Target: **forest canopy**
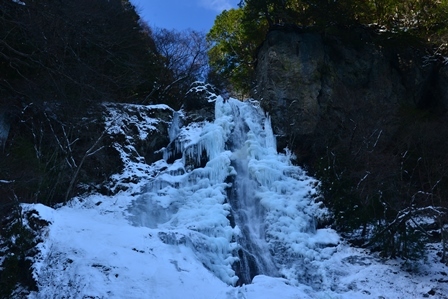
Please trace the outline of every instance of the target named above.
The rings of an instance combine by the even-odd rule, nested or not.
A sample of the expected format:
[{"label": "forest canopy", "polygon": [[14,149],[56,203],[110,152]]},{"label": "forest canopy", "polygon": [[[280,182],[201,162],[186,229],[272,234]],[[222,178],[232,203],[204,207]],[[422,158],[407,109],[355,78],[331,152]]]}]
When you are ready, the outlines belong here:
[{"label": "forest canopy", "polygon": [[320,0],[240,0],[239,8],[223,12],[216,19],[214,25],[206,37],[211,45],[209,56],[212,73],[224,80],[234,89],[240,93],[247,93],[250,87],[251,75],[254,70],[256,50],[264,39],[268,31],[274,27],[285,26],[321,31],[334,27],[367,26],[375,30],[380,30],[392,33],[403,33],[428,42],[444,46],[448,41],[448,0],[340,0],[336,1]]}]

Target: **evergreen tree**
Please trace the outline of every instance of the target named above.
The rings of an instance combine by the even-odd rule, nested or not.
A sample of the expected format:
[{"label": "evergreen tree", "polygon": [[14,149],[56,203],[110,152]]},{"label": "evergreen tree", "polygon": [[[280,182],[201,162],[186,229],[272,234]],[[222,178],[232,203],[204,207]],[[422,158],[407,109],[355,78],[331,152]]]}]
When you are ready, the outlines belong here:
[{"label": "evergreen tree", "polygon": [[239,9],[225,11],[216,18],[215,23],[207,37],[212,46],[209,52],[210,62],[214,74],[228,80],[234,89],[248,91],[254,63],[256,50],[263,40],[267,32],[275,26],[298,26],[324,32],[328,27],[349,27],[355,25],[374,25],[387,28],[391,32],[401,32],[413,37],[421,38],[442,44],[446,44],[448,33],[448,27],[445,21],[448,17],[448,0],[437,1],[433,0],[340,0],[336,1],[320,0],[240,0]]},{"label": "evergreen tree", "polygon": [[264,39],[267,31],[268,26],[267,22],[262,19],[254,20],[250,26],[243,22],[244,11],[241,9],[233,9],[225,11],[218,15],[212,28],[207,35],[207,40],[212,45],[208,53],[212,72],[221,78],[228,81],[232,90],[238,94],[247,94],[250,87],[250,83],[255,61],[255,55],[256,49]]}]

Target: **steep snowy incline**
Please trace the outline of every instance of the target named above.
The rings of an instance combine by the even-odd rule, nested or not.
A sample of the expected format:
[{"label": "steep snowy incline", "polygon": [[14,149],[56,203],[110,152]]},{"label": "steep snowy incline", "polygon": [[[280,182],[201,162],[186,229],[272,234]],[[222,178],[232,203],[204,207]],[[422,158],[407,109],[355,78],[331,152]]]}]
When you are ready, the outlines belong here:
[{"label": "steep snowy incline", "polygon": [[[169,133],[171,142],[164,150],[164,158],[150,165],[143,165],[142,159],[129,159],[130,144],[126,143],[123,155],[129,164],[122,173],[113,177],[122,187],[129,178],[142,178],[130,182],[128,187],[114,196],[94,195],[75,198],[65,205],[55,209],[40,205],[24,205],[24,210],[36,210],[40,217],[52,223],[43,233],[43,242],[38,244],[39,254],[34,257],[33,267],[39,290],[30,294],[30,299],[63,298],[104,298],[129,299],[152,298],[175,299],[192,298],[209,299],[332,298],[353,299],[382,298],[422,298],[430,295],[436,299],[445,299],[448,292],[447,267],[437,264],[435,255],[429,257],[429,266],[418,264],[424,275],[403,272],[393,260],[386,265],[367,253],[344,245],[336,233],[329,229],[315,229],[315,218],[326,212],[316,203],[315,186],[319,183],[291,164],[289,154],[278,154],[269,121],[255,102],[224,101],[220,96],[216,101],[216,120],[212,122],[191,123],[182,127],[182,111],[175,112]],[[153,126],[141,126],[146,130],[154,130]],[[242,266],[244,257],[248,267]]]}]

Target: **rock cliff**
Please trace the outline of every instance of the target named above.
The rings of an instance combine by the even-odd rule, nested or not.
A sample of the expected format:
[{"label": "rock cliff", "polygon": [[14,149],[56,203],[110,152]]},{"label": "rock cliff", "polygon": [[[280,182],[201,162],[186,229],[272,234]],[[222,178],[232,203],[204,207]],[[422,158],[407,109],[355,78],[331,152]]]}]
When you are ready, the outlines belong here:
[{"label": "rock cliff", "polygon": [[[258,54],[253,97],[260,100],[263,108],[271,115],[274,132],[277,136],[279,150],[287,147],[295,153],[299,162],[321,181],[321,189],[325,204],[332,210],[335,227],[350,240],[357,244],[381,251],[384,256],[400,256],[412,259],[422,253],[423,242],[446,239],[448,224],[448,183],[446,179],[448,139],[448,76],[447,58],[430,54],[427,47],[409,37],[377,32],[364,28],[345,30],[329,28],[324,33],[302,32],[297,29],[278,28],[269,33]],[[446,247],[440,254],[442,260],[447,261]],[[431,227],[418,219],[431,219]],[[419,223],[420,230],[416,231],[412,223]]]},{"label": "rock cliff", "polygon": [[448,107],[448,92],[447,88],[448,70],[441,61],[425,56],[424,49],[410,46],[403,46],[391,36],[385,36],[360,28],[337,34],[325,33],[306,33],[295,30],[280,29],[271,31],[259,51],[256,72],[256,85],[252,92],[254,98],[260,99],[264,109],[270,113],[276,134],[285,137],[280,146],[291,145],[308,138],[314,139],[331,131],[337,134],[342,134],[341,127],[350,127],[350,131],[361,122],[366,126],[378,129],[388,128],[388,132],[392,134],[397,114],[403,108],[421,108],[445,111]]}]

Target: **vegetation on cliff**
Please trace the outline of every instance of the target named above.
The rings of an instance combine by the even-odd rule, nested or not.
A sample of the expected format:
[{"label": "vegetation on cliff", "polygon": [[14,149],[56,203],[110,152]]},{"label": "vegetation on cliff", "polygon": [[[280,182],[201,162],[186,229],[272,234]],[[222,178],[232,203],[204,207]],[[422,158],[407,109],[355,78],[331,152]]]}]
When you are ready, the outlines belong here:
[{"label": "vegetation on cliff", "polygon": [[[425,248],[428,243],[441,243],[439,255],[441,261],[448,264],[448,202],[446,198],[448,191],[447,171],[448,163],[446,156],[447,146],[445,141],[448,136],[446,117],[431,115],[424,111],[403,106],[397,113],[393,111],[387,112],[396,119],[396,123],[391,124],[375,125],[358,117],[336,129],[331,130],[332,136],[319,130],[317,141],[308,143],[315,151],[309,166],[322,181],[321,190],[327,205],[332,211],[334,216],[334,227],[349,240],[358,245],[378,251],[385,257],[399,257],[407,260],[420,259],[425,256]],[[358,113],[365,116],[366,111]]]},{"label": "vegetation on cliff", "polygon": [[[0,5],[0,190],[4,195],[0,200],[0,205],[15,203],[17,197],[22,202],[42,202],[50,204],[60,201],[72,194],[77,183],[94,184],[106,179],[117,166],[107,158],[108,150],[99,123],[103,102],[153,103],[165,103],[177,109],[181,107],[183,95],[188,91],[190,83],[204,74],[207,63],[205,36],[195,31],[179,32],[161,29],[152,30],[141,21],[134,7],[128,0],[69,1],[57,2],[48,0],[38,1],[18,1],[6,0]],[[81,170],[82,163],[87,157],[96,166]],[[99,155],[91,155],[98,149],[104,147]]]},{"label": "vegetation on cliff", "polygon": [[[448,1],[412,0],[345,0],[337,1],[315,0],[241,0],[240,8],[227,11],[218,16],[207,38],[211,46],[207,56],[204,35],[193,31],[181,33],[164,29],[152,30],[142,22],[129,0],[70,0],[59,2],[48,0],[5,0],[0,5],[0,175],[0,208],[2,247],[14,250],[14,256],[0,250],[0,261],[9,268],[0,277],[0,298],[9,296],[18,281],[32,285],[32,279],[26,273],[18,278],[16,269],[29,267],[25,257],[35,244],[34,235],[21,222],[28,216],[21,213],[20,202],[39,202],[52,205],[84,190],[101,190],[101,184],[121,166],[105,134],[101,123],[103,102],[166,103],[177,109],[182,105],[182,98],[192,81],[205,75],[209,58],[211,71],[208,75],[210,82],[240,97],[248,95],[257,63],[256,54],[269,31],[277,28],[318,32],[329,39],[335,33],[337,41],[348,41],[358,47],[360,40],[354,40],[346,29],[363,27],[373,33],[369,39],[386,47],[408,47],[410,42],[436,47],[426,62],[434,63],[434,74],[444,62],[433,55],[445,51],[447,33]],[[371,129],[362,117],[338,125],[338,130],[319,131],[312,143],[302,139],[302,145],[292,144],[297,153],[314,151],[307,158],[308,167],[322,180],[321,191],[334,215],[334,225],[354,242],[382,251],[385,256],[419,257],[427,240],[448,240],[446,225],[448,212],[446,172],[448,168],[446,140],[448,136],[445,107],[440,106],[433,95],[413,106],[405,105],[395,114],[394,130]],[[403,65],[412,61],[400,53],[394,63]],[[375,103],[356,106],[359,111],[368,111]],[[441,257],[446,263],[448,246],[444,243]],[[426,217],[436,220],[423,227],[420,220]]]},{"label": "vegetation on cliff", "polygon": [[[222,12],[207,37],[212,46],[209,53],[212,71],[238,93],[245,94],[253,87],[257,97],[262,97],[266,101],[287,101],[277,107],[264,107],[272,114],[288,124],[281,133],[290,134],[289,146],[294,148],[302,162],[322,180],[321,190],[327,204],[334,213],[335,227],[353,242],[382,252],[384,256],[401,257],[408,259],[421,258],[426,241],[442,240],[441,260],[447,263],[448,213],[446,170],[447,166],[445,143],[448,133],[444,128],[447,121],[442,89],[444,75],[440,71],[447,61],[442,55],[446,50],[448,35],[448,1],[350,0],[333,1],[307,0],[242,0],[238,9]],[[313,133],[297,136],[289,125],[293,106],[293,100],[288,101],[285,84],[295,84],[281,82],[291,65],[294,58],[274,58],[270,69],[256,70],[261,42],[271,45],[282,42],[276,38],[264,39],[271,30],[318,33],[326,45],[327,65],[316,68],[316,79],[305,78],[306,83],[297,82],[292,89],[306,97],[305,89],[314,84],[318,87],[317,115],[311,113],[309,105],[298,108],[296,117],[320,119],[317,129]],[[376,90],[369,90],[369,73],[376,70],[355,67],[349,70],[341,63],[339,70],[331,68],[335,61],[344,61],[346,53],[350,53],[363,60],[368,47],[390,63],[390,71],[404,81],[389,84],[403,85],[406,90],[415,90],[411,100],[397,96],[383,94],[379,85]],[[309,60],[318,59],[308,52],[309,44],[302,48],[289,42],[290,49],[270,54],[280,56],[289,53],[294,56],[309,55]],[[325,93],[333,94],[328,101],[338,102],[335,112],[324,104]],[[256,82],[263,74],[277,83]],[[261,89],[276,89],[274,99]],[[309,61],[297,61],[297,68],[314,63]],[[370,121],[367,116],[368,112],[377,120]],[[376,96],[363,95],[363,89]],[[341,69],[353,73],[340,75]],[[308,100],[299,98],[295,103]],[[353,79],[350,83],[344,77]],[[282,111],[288,105],[288,112]],[[381,112],[379,107],[387,108]],[[303,44],[307,39],[301,38]],[[293,77],[298,80],[296,72]]]},{"label": "vegetation on cliff", "polygon": [[[139,22],[139,18],[129,1],[87,1],[65,1],[57,4],[52,1],[3,1],[0,5],[0,121],[3,125],[3,151],[0,155],[1,191],[3,195],[0,204],[13,204],[18,197],[23,202],[44,202],[50,204],[64,199],[66,191],[79,166],[80,161],[87,151],[101,135],[101,130],[96,127],[95,120],[101,117],[100,106],[103,101],[136,101],[145,95],[153,92],[157,74],[163,67],[159,62],[155,43],[151,37],[149,29]],[[100,180],[103,175],[100,171],[93,176]]]},{"label": "vegetation on cliff", "polygon": [[52,205],[62,202],[79,193],[94,190],[105,193],[112,192],[103,186],[122,166],[118,154],[112,146],[113,140],[104,132],[104,102],[157,104],[166,103],[177,109],[182,105],[182,97],[188,90],[190,84],[203,74],[207,63],[205,37],[196,31],[180,32],[159,29],[153,30],[143,23],[129,0],[69,0],[63,1],[41,0],[5,0],[0,3],[0,232],[0,298],[9,298],[19,282],[32,287],[33,282],[27,270],[30,264],[26,259],[35,243],[34,236],[23,224],[24,216],[21,212],[20,203],[41,203]]},{"label": "vegetation on cliff", "polygon": [[403,42],[415,38],[437,45],[439,51],[446,46],[447,41],[448,27],[445,21],[448,17],[448,1],[418,0],[403,1],[399,0],[342,0],[338,1],[316,0],[242,0],[239,4],[240,8],[225,11],[215,19],[215,23],[208,35],[208,39],[212,46],[209,53],[212,73],[229,82],[229,86],[240,93],[245,93],[249,91],[256,59],[256,51],[270,29],[281,27],[285,28],[304,29],[313,31],[326,32],[332,28],[342,28],[347,29],[354,26],[369,26],[374,31],[384,31],[403,34],[407,36]]}]

